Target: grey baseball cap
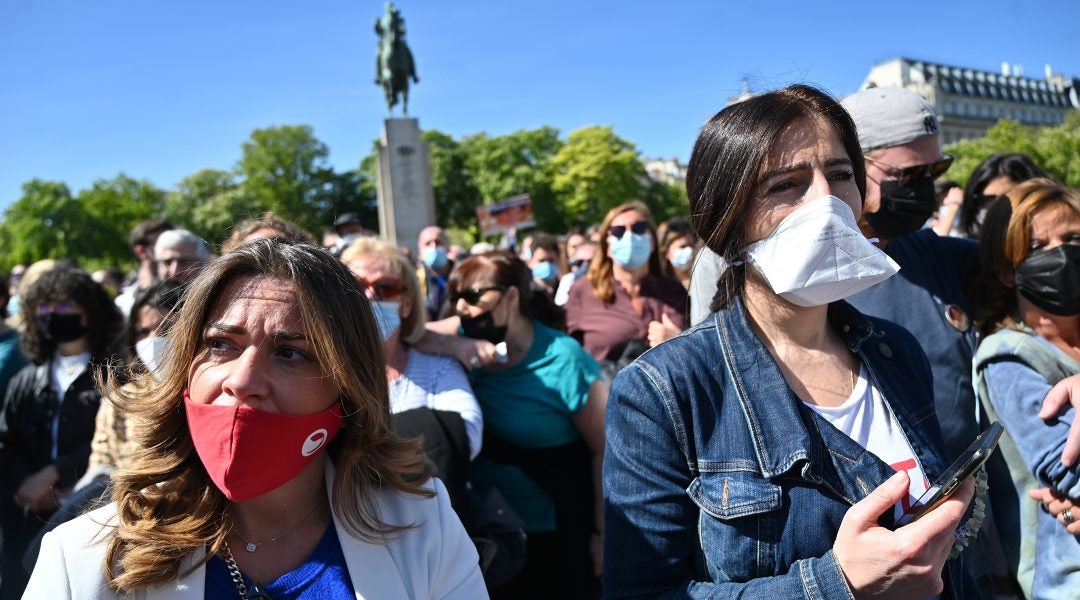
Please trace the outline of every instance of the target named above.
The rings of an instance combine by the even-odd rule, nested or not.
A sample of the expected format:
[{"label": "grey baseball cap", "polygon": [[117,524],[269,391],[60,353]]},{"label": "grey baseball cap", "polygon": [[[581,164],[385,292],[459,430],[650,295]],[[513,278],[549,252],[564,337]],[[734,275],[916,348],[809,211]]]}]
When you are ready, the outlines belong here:
[{"label": "grey baseball cap", "polygon": [[859,91],[845,98],[841,103],[851,116],[857,128],[860,145],[864,152],[905,144],[926,137],[938,135],[941,129],[931,106],[924,98],[904,88],[892,87],[876,87]]}]

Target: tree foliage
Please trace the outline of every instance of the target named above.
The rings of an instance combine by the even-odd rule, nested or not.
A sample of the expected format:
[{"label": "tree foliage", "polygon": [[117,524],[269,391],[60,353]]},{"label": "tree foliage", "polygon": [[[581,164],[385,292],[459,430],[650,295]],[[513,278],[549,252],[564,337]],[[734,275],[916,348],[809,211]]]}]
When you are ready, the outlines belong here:
[{"label": "tree foliage", "polygon": [[1068,114],[1063,124],[1052,127],[1034,127],[1022,125],[1012,120],[1001,120],[988,130],[986,137],[972,140],[967,140],[948,146],[946,151],[956,156],[956,161],[946,176],[964,185],[978,164],[992,155],[1002,153],[1026,153],[1048,173],[1070,186],[1080,186],[1080,111],[1074,110]]},{"label": "tree foliage", "polygon": [[627,201],[640,198],[647,176],[633,144],[617,136],[610,127],[593,126],[583,128],[570,133],[565,144],[552,159],[551,167],[553,171],[552,188],[559,199],[563,213],[590,222],[599,222],[608,210]]}]

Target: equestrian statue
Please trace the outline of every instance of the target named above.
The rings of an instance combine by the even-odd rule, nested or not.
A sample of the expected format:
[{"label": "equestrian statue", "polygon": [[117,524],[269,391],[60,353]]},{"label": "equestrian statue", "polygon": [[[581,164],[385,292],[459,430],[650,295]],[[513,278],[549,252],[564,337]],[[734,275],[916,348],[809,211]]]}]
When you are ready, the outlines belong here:
[{"label": "equestrian statue", "polygon": [[376,76],[375,83],[383,87],[388,108],[391,115],[400,95],[404,115],[407,115],[409,77],[415,84],[419,82],[411,52],[404,39],[405,33],[404,19],[392,2],[386,2],[385,7],[385,14],[376,21],[375,30],[379,37],[379,43],[376,64]]}]

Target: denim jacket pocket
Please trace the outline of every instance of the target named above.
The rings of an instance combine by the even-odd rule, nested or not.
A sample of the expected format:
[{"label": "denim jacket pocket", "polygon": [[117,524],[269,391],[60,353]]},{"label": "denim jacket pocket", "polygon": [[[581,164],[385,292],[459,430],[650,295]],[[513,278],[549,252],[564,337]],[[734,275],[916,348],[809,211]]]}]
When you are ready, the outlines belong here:
[{"label": "denim jacket pocket", "polygon": [[702,472],[691,483],[687,490],[689,496],[701,510],[719,519],[725,520],[778,510],[782,504],[782,487],[763,478],[756,473],[745,471],[725,471],[723,472]]}]

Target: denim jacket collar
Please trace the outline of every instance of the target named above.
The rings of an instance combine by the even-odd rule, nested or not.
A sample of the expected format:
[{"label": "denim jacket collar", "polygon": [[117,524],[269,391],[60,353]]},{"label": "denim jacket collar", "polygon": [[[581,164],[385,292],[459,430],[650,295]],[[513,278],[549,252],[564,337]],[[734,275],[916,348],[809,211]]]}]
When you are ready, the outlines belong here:
[{"label": "denim jacket collar", "polygon": [[[715,318],[726,369],[737,390],[738,400],[746,419],[762,476],[768,478],[778,477],[800,466],[798,476],[829,488],[850,503],[858,502],[895,473],[893,469],[809,408],[791,391],[775,361],[751,327],[741,299],[735,299],[729,307],[716,313]],[[935,446],[934,440],[913,427],[919,417],[908,406],[894,401],[900,394],[889,393],[895,386],[902,383],[887,363],[892,353],[885,336],[868,320],[844,301],[829,305],[828,319],[867,368],[919,458],[927,477],[932,480],[945,469],[935,452],[925,451]],[[755,373],[752,389],[745,380],[744,373]]]}]

